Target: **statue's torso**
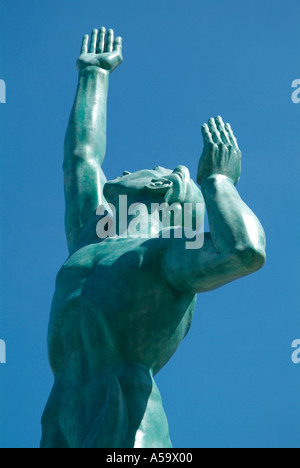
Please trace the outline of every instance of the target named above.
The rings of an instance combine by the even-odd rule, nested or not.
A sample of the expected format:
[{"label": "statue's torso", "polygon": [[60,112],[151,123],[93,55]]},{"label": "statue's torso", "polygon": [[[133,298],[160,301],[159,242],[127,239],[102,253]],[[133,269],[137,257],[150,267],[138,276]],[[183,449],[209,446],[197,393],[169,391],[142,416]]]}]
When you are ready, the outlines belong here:
[{"label": "statue's torso", "polygon": [[63,266],[58,275],[51,316],[49,331],[49,345],[50,357],[54,371],[61,371],[72,358],[74,366],[83,366],[79,372],[89,378],[120,362],[136,362],[152,369],[154,374],[170,359],[189,329],[195,304],[195,297],[179,294],[169,286],[164,277],[162,265],[167,244],[162,238],[153,240],[108,238],[100,243],[87,245],[72,255]]},{"label": "statue's torso", "polygon": [[165,240],[121,239],[116,238],[85,246],[69,257],[58,274],[49,327],[49,356],[55,376],[55,383],[43,417],[43,447],[171,447],[169,431],[159,392],[152,376],[162,368],[174,353],[190,327],[195,304],[195,297],[181,295],[171,288],[165,280],[162,267],[166,245]]}]

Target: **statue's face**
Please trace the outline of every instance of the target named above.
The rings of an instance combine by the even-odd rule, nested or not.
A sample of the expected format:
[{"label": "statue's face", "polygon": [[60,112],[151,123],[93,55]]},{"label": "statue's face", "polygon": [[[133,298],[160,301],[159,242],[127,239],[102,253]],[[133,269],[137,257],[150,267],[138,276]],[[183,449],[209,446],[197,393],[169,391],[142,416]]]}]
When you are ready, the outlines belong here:
[{"label": "statue's face", "polygon": [[104,194],[107,200],[113,204],[120,195],[125,195],[138,201],[143,201],[146,197],[149,198],[149,194],[155,199],[160,198],[164,198],[165,193],[169,190],[173,183],[168,178],[173,172],[172,170],[164,169],[159,167],[152,170],[142,170],[134,173],[124,172],[124,175],[106,183],[104,187]]}]

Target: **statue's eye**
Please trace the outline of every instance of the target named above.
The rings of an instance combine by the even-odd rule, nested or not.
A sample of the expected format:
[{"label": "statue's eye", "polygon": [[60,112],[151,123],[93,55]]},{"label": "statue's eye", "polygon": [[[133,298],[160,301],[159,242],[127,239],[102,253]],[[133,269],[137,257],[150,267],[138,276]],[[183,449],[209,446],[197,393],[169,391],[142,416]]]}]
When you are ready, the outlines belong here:
[{"label": "statue's eye", "polygon": [[152,179],[150,186],[157,189],[163,188],[162,189],[170,188],[172,185],[172,181],[166,178],[162,178],[160,179]]}]

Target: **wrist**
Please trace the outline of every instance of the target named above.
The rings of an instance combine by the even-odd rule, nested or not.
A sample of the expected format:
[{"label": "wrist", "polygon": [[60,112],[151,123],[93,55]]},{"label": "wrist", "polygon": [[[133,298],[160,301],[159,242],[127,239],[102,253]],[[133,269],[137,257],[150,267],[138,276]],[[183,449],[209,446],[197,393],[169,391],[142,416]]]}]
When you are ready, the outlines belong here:
[{"label": "wrist", "polygon": [[219,174],[213,174],[203,179],[201,183],[201,189],[203,193],[211,191],[212,189],[215,190],[219,188],[217,187],[224,186],[233,186],[234,188],[234,183],[232,179],[225,175]]},{"label": "wrist", "polygon": [[83,66],[78,66],[79,72],[79,74],[84,76],[89,75],[100,76],[104,77],[108,77],[109,75],[109,71],[102,68],[96,65],[85,65]]},{"label": "wrist", "polygon": [[232,178],[227,175],[223,174],[213,173],[213,174],[206,176],[202,176],[201,181],[199,177],[198,177],[197,181],[200,186],[202,187],[205,185],[211,185],[223,183],[229,183],[235,186],[237,182],[235,182]]}]

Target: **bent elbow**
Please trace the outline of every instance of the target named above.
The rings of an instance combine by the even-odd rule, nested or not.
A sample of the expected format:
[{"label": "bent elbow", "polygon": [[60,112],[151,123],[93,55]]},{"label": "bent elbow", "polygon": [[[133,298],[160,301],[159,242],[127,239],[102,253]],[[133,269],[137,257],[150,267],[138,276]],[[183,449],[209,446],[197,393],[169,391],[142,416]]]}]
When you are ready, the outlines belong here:
[{"label": "bent elbow", "polygon": [[237,250],[236,255],[240,262],[242,263],[243,267],[246,271],[246,275],[256,272],[264,266],[266,262],[266,252],[264,247],[258,247],[251,245],[249,245]]}]

